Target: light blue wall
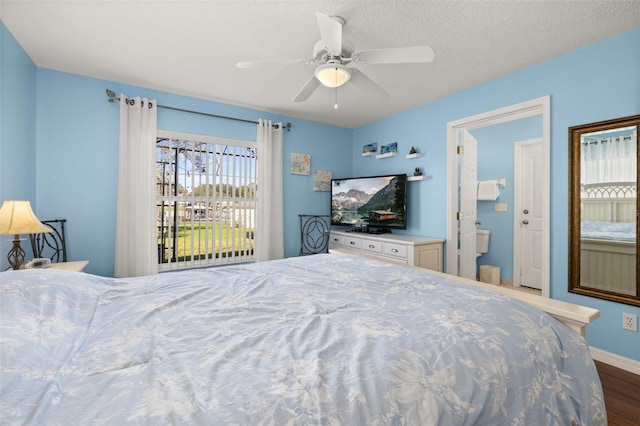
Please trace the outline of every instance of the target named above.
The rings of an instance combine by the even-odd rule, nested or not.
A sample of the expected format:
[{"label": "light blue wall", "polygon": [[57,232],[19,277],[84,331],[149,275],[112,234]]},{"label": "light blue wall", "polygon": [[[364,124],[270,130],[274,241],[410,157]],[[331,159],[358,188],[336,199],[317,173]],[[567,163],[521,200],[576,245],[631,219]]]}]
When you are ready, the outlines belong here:
[{"label": "light blue wall", "polygon": [[[35,83],[36,67],[1,21],[0,23],[0,187],[0,202],[9,199],[29,200],[36,215],[39,215],[36,203],[35,168],[36,135],[35,130],[35,108],[36,102]],[[0,236],[0,270],[4,270],[9,266],[6,256],[11,247],[12,236]],[[22,245],[26,252],[30,252],[28,241],[24,241]]]},{"label": "light blue wall", "polygon": [[[119,105],[107,102],[105,88],[131,96],[138,96],[156,99],[158,104],[252,120],[262,118],[292,123],[292,131],[284,132],[285,256],[296,256],[299,250],[298,213],[329,213],[329,192],[313,192],[313,174],[307,176],[291,175],[288,168],[291,151],[311,154],[312,171],[318,169],[347,173],[352,163],[349,155],[334,155],[351,145],[351,130],[172,94],[44,69],[37,69],[37,197],[42,217],[65,217],[68,221],[69,255],[72,259],[89,259],[88,272],[111,276],[113,271],[115,236],[114,237],[117,188]],[[158,110],[158,129],[250,140],[256,139],[256,125],[162,109]]]},{"label": "light blue wall", "polygon": [[[601,317],[587,328],[587,340],[593,346],[640,362],[640,334],[623,330],[621,324],[623,311],[640,315],[640,308],[569,293],[568,286],[568,127],[580,124],[626,116],[640,113],[640,27],[633,30],[435,101],[370,124],[354,131],[353,166],[355,175],[378,174],[382,172],[411,172],[416,165],[424,167],[426,175],[434,177],[426,181],[410,182],[409,233],[429,236],[446,237],[446,192],[446,131],[448,122],[547,95],[551,96],[551,297],[600,309]],[[400,156],[379,160],[359,155],[364,144],[375,142],[382,144],[398,140]],[[413,144],[426,156],[416,160],[406,160],[405,155]],[[504,152],[504,161],[512,161],[513,152]],[[425,85],[430,83],[425,76]]]},{"label": "light blue wall", "polygon": [[[329,214],[329,192],[313,192],[313,170],[331,170],[336,174],[349,175],[351,168],[350,148],[352,140],[352,130],[233,106],[36,67],[2,23],[1,109],[0,174],[0,199],[30,199],[38,218],[67,218],[68,249],[70,260],[86,259],[91,260],[86,272],[109,276],[113,274],[114,251],[115,207],[117,187],[118,130],[119,117],[118,105],[107,102],[105,88],[130,95],[157,99],[159,104],[252,120],[260,118],[292,123],[292,130],[284,133],[283,161],[284,165],[285,256],[296,256],[300,250],[298,214],[310,213]],[[241,139],[256,140],[256,125],[160,109],[158,113],[158,126],[163,129]],[[288,168],[291,151],[311,154],[312,174],[308,176],[291,175]],[[9,238],[3,236],[1,248],[4,254],[10,249]],[[0,268],[8,267],[6,256],[0,256]],[[24,247],[30,256],[28,245]]]},{"label": "light blue wall", "polygon": [[[447,114],[433,102],[360,128],[354,131],[353,160],[353,174],[357,176],[378,175],[390,173],[405,173],[412,176],[415,167],[420,167],[427,180],[411,181],[407,183],[407,230],[393,232],[446,238],[446,187],[447,181],[446,146],[446,129]],[[365,157],[361,155],[363,146],[374,142],[378,143],[378,154],[381,146],[393,142],[398,142],[398,156],[378,159],[374,156]],[[411,148],[415,148],[423,156],[416,159],[405,159]]]},{"label": "light blue wall", "polygon": [[[477,259],[477,265],[494,265],[500,267],[501,278],[513,280],[514,196],[514,147],[515,142],[542,137],[542,115],[531,117],[476,129],[470,132],[476,139],[478,143],[478,150],[477,175],[479,181],[486,180],[506,179],[506,187],[500,189],[500,195],[497,201],[478,201],[477,206],[477,219],[481,222],[480,229],[487,229],[491,231],[489,242],[489,251]],[[495,212],[495,203],[507,204],[507,212]]]},{"label": "light blue wall", "polygon": [[[410,175],[415,167],[422,167],[429,179],[409,183],[409,228],[406,233],[446,237],[446,122],[551,94],[551,297],[601,309],[601,318],[587,328],[587,339],[591,345],[609,352],[640,361],[640,334],[621,330],[621,312],[640,313],[639,308],[568,293],[567,288],[568,153],[567,130],[569,126],[640,113],[640,28],[379,121],[354,131],[176,95],[37,68],[31,62],[2,26],[2,71],[0,165],[0,196],[35,199],[39,217],[64,216],[69,219],[70,252],[75,259],[91,259],[88,271],[111,276],[113,269],[113,244],[117,166],[118,106],[106,103],[105,87],[134,96],[147,96],[167,105],[250,119],[264,118],[293,122],[292,132],[285,134],[284,151],[285,173],[285,244],[287,257],[298,254],[297,213],[328,213],[329,195],[312,191],[312,176],[289,175],[287,164],[291,152],[311,153],[313,169],[332,170],[335,177],[368,175],[404,171]],[[159,128],[237,137],[255,138],[254,131],[235,123],[160,111]],[[380,160],[361,156],[362,146],[375,141],[380,145],[398,141],[400,156]],[[425,155],[415,161],[404,158],[412,145]],[[22,106],[7,113],[7,106],[14,102]],[[613,65],[594,67],[595,63]]]}]

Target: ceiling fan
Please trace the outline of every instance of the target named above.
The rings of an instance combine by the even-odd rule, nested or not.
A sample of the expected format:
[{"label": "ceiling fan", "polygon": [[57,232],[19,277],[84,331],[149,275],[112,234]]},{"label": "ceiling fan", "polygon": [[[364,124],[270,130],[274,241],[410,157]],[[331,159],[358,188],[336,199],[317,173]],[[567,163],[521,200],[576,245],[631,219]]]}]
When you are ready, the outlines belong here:
[{"label": "ceiling fan", "polygon": [[388,93],[354,66],[354,64],[388,64],[411,63],[428,63],[434,60],[434,52],[430,46],[417,46],[356,51],[347,43],[343,42],[342,31],[345,21],[341,16],[329,16],[316,11],[316,17],[321,36],[320,40],[314,44],[313,58],[295,59],[285,59],[277,58],[273,60],[241,62],[236,63],[238,68],[249,68],[276,63],[290,63],[319,64],[314,73],[294,98],[293,102],[302,102],[307,100],[320,84],[330,88],[337,88],[348,82],[362,91],[382,97],[389,97]]}]

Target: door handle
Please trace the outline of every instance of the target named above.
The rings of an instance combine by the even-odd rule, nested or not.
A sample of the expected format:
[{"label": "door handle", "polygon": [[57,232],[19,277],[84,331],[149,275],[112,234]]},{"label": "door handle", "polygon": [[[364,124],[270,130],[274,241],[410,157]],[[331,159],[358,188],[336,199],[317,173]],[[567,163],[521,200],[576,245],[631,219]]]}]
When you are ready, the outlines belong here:
[{"label": "door handle", "polygon": [[528,220],[524,220],[523,219],[522,224],[526,225],[530,223],[529,222]]}]

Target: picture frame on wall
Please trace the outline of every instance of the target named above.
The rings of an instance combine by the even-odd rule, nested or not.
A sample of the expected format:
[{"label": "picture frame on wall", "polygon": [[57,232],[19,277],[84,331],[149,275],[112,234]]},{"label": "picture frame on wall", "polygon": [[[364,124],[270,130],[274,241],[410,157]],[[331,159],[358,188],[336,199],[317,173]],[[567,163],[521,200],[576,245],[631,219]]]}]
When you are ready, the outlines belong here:
[{"label": "picture frame on wall", "polygon": [[383,145],[381,148],[381,154],[397,153],[398,151],[398,147],[397,142],[393,142],[386,145]]},{"label": "picture frame on wall", "polygon": [[363,146],[362,154],[363,156],[375,154],[377,151],[377,142],[372,143],[368,144],[367,144]]},{"label": "picture frame on wall", "polygon": [[314,191],[322,191],[326,192],[330,191],[331,187],[332,171],[316,170],[314,172]]},{"label": "picture frame on wall", "polygon": [[310,169],[311,155],[309,154],[292,152],[290,159],[290,173],[298,175],[310,175]]}]

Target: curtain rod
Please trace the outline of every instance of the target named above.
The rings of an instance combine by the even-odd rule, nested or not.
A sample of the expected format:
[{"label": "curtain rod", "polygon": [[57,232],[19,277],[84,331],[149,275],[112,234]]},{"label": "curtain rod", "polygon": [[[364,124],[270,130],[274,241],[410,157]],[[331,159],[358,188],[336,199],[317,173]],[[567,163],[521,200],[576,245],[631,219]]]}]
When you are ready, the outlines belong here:
[{"label": "curtain rod", "polygon": [[[159,108],[188,113],[206,116],[210,117],[230,120],[242,122],[256,124],[260,124],[256,121],[249,120],[233,117],[225,116],[214,114],[190,110],[168,106],[157,104],[158,109]],[[116,96],[115,92],[109,89],[106,89],[106,93],[108,97],[108,102],[112,102],[121,100]],[[282,125],[283,129],[290,131],[292,126],[290,122]],[[272,126],[277,129],[281,124],[273,124]]]}]

